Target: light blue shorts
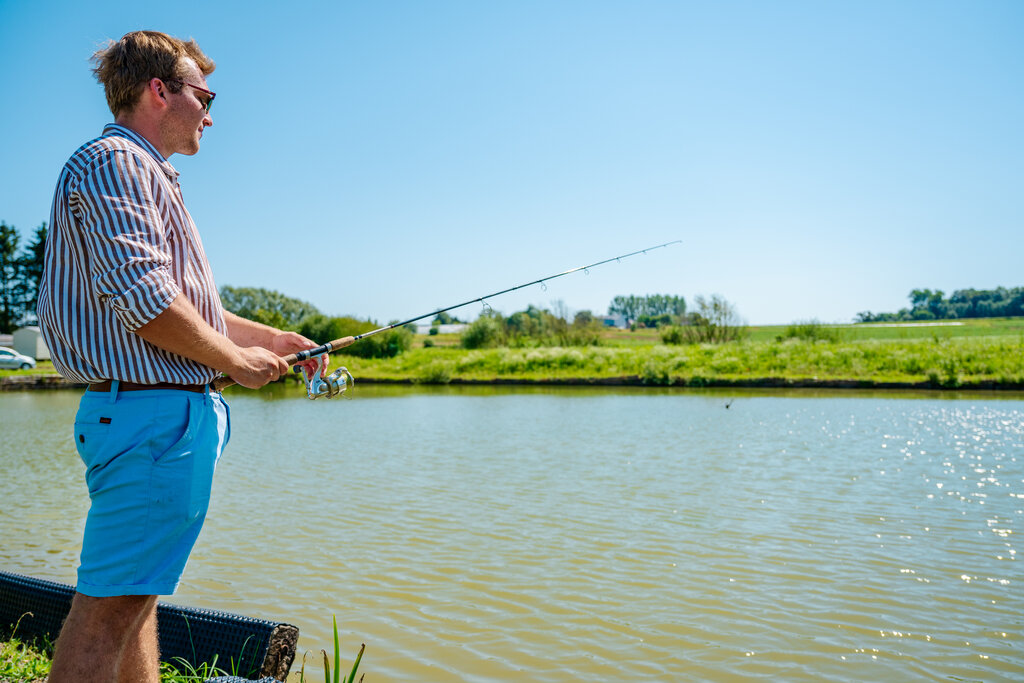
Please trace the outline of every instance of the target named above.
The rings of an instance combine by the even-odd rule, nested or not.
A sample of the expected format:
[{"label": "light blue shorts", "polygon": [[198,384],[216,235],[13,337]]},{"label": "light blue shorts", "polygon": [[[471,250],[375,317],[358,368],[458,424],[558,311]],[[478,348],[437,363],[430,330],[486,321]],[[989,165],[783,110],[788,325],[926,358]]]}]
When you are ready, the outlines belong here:
[{"label": "light blue shorts", "polygon": [[229,410],[219,393],[198,393],[172,389],[119,392],[115,388],[108,392],[86,391],[81,400],[74,427],[76,446],[85,466],[91,504],[86,523],[76,590],[89,596],[168,595],[175,591],[208,509],[215,466],[230,436]]}]

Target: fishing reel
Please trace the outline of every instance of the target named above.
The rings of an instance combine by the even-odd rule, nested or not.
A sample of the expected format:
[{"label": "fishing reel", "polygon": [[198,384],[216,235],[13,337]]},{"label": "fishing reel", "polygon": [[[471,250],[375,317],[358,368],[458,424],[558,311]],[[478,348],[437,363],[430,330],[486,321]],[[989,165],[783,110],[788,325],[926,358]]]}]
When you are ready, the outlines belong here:
[{"label": "fishing reel", "polygon": [[340,367],[325,377],[321,375],[325,367],[327,354],[323,353],[315,357],[317,361],[316,369],[311,376],[305,366],[295,366],[292,371],[302,374],[306,385],[308,398],[314,400],[323,396],[330,398],[343,394],[349,386],[354,386],[354,379],[346,367]]}]

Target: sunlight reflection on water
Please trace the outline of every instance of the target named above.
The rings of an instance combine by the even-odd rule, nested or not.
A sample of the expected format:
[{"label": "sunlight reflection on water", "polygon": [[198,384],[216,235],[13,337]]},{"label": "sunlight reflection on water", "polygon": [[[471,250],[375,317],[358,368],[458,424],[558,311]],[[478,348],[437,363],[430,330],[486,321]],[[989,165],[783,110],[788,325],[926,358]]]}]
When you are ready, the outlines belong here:
[{"label": "sunlight reflection on water", "polygon": [[[642,680],[930,680],[954,677],[1018,681],[1024,673],[1024,601],[1019,590],[1016,539],[1024,512],[1024,401],[1010,400],[775,396],[750,392],[439,390],[361,387],[354,400],[310,403],[290,393],[276,401],[241,391],[232,395],[233,439],[219,469],[213,509],[175,601],[291,621],[302,628],[304,649],[328,647],[331,615],[336,613],[352,655],[366,641],[363,670],[383,680],[489,681]],[[3,433],[0,530],[5,568],[72,582],[86,493],[68,432],[77,396],[52,392],[0,396]]]}]

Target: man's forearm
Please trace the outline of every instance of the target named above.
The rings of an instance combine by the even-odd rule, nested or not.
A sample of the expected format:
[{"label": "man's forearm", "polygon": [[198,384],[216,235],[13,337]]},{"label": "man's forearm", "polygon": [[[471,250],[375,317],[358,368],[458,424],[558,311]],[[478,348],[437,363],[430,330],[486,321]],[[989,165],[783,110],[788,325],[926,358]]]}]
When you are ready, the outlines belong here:
[{"label": "man's forearm", "polygon": [[136,331],[138,335],[151,344],[167,351],[203,364],[222,372],[228,372],[238,364],[239,346],[230,339],[219,333],[203,319],[188,299],[180,293],[166,310]]},{"label": "man's forearm", "polygon": [[160,348],[203,364],[224,373],[243,386],[256,389],[288,372],[288,365],[274,352],[258,345],[242,346],[218,332],[202,318],[187,298],[179,294],[167,309],[135,332],[148,342]]},{"label": "man's forearm", "polygon": [[251,346],[260,346],[264,348],[272,348],[274,337],[280,334],[280,330],[254,321],[243,318],[229,311],[224,311],[224,317],[227,327],[227,335],[231,341],[240,346],[246,347]]}]

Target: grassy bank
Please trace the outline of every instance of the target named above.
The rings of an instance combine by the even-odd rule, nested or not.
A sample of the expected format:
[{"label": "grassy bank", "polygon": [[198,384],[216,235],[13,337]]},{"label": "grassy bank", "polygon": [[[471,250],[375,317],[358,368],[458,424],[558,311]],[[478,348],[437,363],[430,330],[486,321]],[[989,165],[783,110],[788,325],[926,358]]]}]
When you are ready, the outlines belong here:
[{"label": "grassy bank", "polygon": [[[441,384],[455,382],[544,382],[706,386],[774,386],[778,385],[974,387],[1024,389],[1024,318],[951,321],[930,324],[817,326],[813,331],[818,339],[795,337],[790,326],[751,327],[743,340],[719,345],[664,345],[656,330],[603,330],[600,347],[502,348],[470,351],[459,347],[457,335],[418,336],[412,350],[391,359],[365,359],[335,354],[331,366],[346,365],[358,381],[396,381]],[[34,371],[0,371],[0,379],[53,374],[51,363],[43,363]]]},{"label": "grassy bank", "polygon": [[1003,336],[891,340],[811,341],[796,339],[734,342],[720,345],[695,345],[673,346],[648,344],[570,348],[464,350],[450,347],[416,348],[393,359],[370,360],[338,356],[333,364],[346,364],[358,380],[409,381],[426,383],[515,381],[530,382],[589,382],[700,386],[729,385],[817,384],[873,386],[908,385],[943,387],[980,386],[1024,388],[1024,337]]}]

